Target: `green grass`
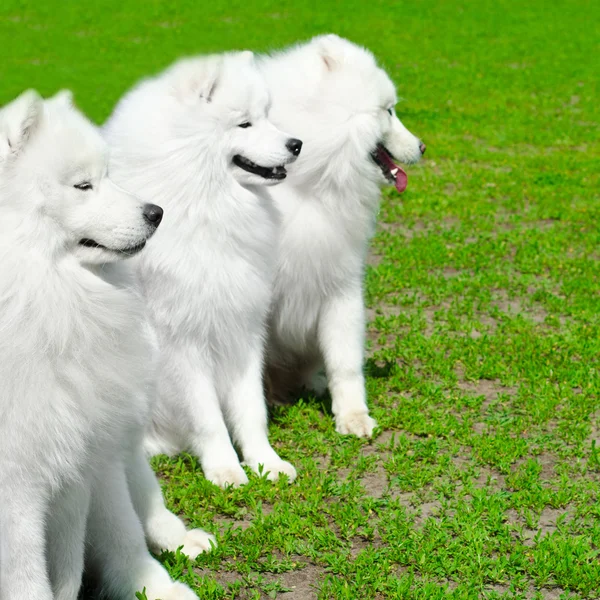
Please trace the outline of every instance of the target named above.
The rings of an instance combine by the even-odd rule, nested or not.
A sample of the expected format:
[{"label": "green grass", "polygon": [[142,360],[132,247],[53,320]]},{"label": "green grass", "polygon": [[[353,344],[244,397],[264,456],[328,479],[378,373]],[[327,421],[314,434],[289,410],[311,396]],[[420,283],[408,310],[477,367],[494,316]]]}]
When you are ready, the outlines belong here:
[{"label": "green grass", "polygon": [[381,427],[372,443],[337,435],[318,402],[310,400],[277,413],[270,435],[281,454],[300,469],[297,482],[272,484],[254,476],[244,489],[222,491],[207,483],[193,457],[153,462],[163,477],[168,505],[189,520],[218,534],[219,548],[192,563],[179,554],[162,556],[172,573],[194,587],[202,598],[378,599],[495,598],[598,598],[600,585],[600,384],[597,365],[600,352],[600,174],[600,90],[596,57],[600,54],[600,5],[593,1],[382,2],[218,1],[78,3],[61,0],[33,3],[4,0],[0,8],[0,104],[31,86],[48,95],[61,87],[73,88],[79,105],[100,123],[121,94],[139,77],[162,68],[181,54],[249,47],[266,51],[330,29],[374,49],[398,84],[403,101],[398,109],[406,125],[428,142],[427,160],[409,170],[409,189],[402,197],[385,193],[367,278],[367,299],[370,309],[368,379],[369,400]]}]

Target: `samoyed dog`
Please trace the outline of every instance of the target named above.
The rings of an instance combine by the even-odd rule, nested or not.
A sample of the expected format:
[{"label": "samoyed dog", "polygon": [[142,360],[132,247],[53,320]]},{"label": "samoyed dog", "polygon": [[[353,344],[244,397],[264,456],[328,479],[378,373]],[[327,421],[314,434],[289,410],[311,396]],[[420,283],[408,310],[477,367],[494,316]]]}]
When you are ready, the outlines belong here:
[{"label": "samoyed dog", "polygon": [[[269,117],[277,127],[293,130],[304,142],[304,150],[283,184],[271,192],[282,216],[269,332],[267,384],[272,397],[281,399],[294,387],[307,386],[322,392],[327,384],[332,396],[332,409],[338,433],[371,436],[375,423],[368,413],[362,368],[365,324],[362,285],[368,243],[373,231],[382,186],[391,182],[401,194],[407,186],[407,175],[395,160],[408,164],[418,161],[425,150],[425,145],[401,123],[394,110],[397,100],[395,86],[370,52],[336,35],[326,35],[261,60],[260,65],[268,84],[272,100]],[[323,366],[326,373],[326,381],[319,375]]]},{"label": "samoyed dog", "polygon": [[161,74],[140,83],[122,99],[103,128],[111,147],[110,173],[119,184],[149,200],[163,202],[167,213],[160,229],[134,264],[160,347],[158,401],[147,443],[148,452],[173,454],[185,449],[199,456],[206,478],[220,486],[245,484],[247,479],[233,444],[237,445],[245,464],[273,479],[284,473],[292,480],[297,475],[293,466],[279,458],[267,438],[267,416],[262,380],[264,344],[275,262],[277,215],[267,188],[286,180],[286,166],[298,157],[303,142],[274,127],[266,117],[271,99],[250,51],[181,60]]},{"label": "samoyed dog", "polygon": [[186,533],[183,523],[165,508],[160,489],[141,450],[143,428],[149,416],[148,391],[153,370],[151,341],[145,333],[143,305],[122,283],[110,283],[105,265],[140,253],[162,219],[162,208],[143,203],[111,182],[107,175],[108,151],[99,131],[73,107],[68,91],[45,101],[31,90],[0,110],[0,599],[5,600],[76,600],[81,583],[85,553],[89,571],[110,597],[133,600],[136,592],[145,588],[149,599],[191,600],[197,597],[187,586],[173,582],[162,565],[148,553],[144,535],[152,545],[173,550],[182,545],[192,555],[210,546],[211,536],[200,531]]}]

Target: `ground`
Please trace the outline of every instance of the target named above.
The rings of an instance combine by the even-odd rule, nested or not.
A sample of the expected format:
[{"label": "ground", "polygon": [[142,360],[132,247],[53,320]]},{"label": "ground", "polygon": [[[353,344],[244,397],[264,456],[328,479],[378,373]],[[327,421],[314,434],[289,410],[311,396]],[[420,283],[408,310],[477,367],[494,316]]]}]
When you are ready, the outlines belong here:
[{"label": "ground", "polygon": [[337,435],[323,404],[311,398],[274,415],[270,435],[281,454],[299,469],[297,482],[273,484],[253,476],[248,487],[223,491],[207,483],[193,457],[155,459],[169,506],[193,524],[217,533],[219,548],[193,562],[172,553],[160,557],[175,576],[190,583],[202,598],[355,599],[600,598],[600,381],[598,376],[600,287],[600,123],[598,66],[600,6],[595,1],[450,1],[288,2],[265,0],[161,3],[157,1],[73,3],[56,0],[37,3],[4,0],[0,9],[0,104],[31,86],[48,95],[61,87],[72,87],[78,104],[100,123],[120,96],[137,78],[160,69],[181,54],[250,47],[259,50],[279,47],[324,31],[335,31],[373,49],[399,86],[401,119],[429,145],[424,163],[410,169],[407,193],[385,192],[366,277],[366,299],[369,309],[367,379],[370,406],[380,425],[372,442]]}]

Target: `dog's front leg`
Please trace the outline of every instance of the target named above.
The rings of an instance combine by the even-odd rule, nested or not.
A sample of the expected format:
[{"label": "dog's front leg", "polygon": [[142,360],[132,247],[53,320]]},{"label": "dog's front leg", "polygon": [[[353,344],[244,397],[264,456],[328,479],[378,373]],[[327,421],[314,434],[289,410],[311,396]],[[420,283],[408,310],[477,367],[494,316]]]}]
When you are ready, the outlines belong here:
[{"label": "dog's front leg", "polygon": [[9,482],[2,480],[0,484],[0,600],[54,600],[45,559],[46,547],[45,524],[48,507],[46,490],[41,486],[27,486],[13,479]]},{"label": "dog's front leg", "polygon": [[319,346],[324,359],[330,392],[332,397],[332,409],[335,419],[337,431],[342,434],[352,434],[362,437],[370,437],[376,423],[368,414],[363,368],[364,339],[365,321],[361,286],[356,286],[326,300],[323,305],[318,327]]},{"label": "dog's front leg", "polygon": [[247,476],[241,465],[229,435],[214,382],[211,376],[190,365],[178,383],[178,395],[177,400],[184,408],[183,413],[188,422],[180,424],[188,429],[189,441],[188,445],[199,458],[206,478],[217,485],[224,487],[229,485],[238,486],[248,482]]},{"label": "dog's front leg", "polygon": [[227,398],[227,413],[231,431],[235,441],[239,444],[245,463],[257,473],[262,469],[263,473],[268,473],[267,477],[271,480],[277,479],[280,474],[286,474],[291,482],[296,476],[296,470],[290,463],[281,459],[269,443],[268,436],[268,421],[262,374],[262,348],[258,345],[250,353],[249,361],[244,371],[233,383]]},{"label": "dog's front leg", "polygon": [[166,508],[160,486],[143,452],[141,447],[135,450],[127,463],[127,477],[134,506],[144,528],[146,539],[151,550],[158,553],[164,550],[175,551],[183,545],[182,552],[193,559],[199,554],[211,549],[211,542],[216,545],[216,541],[214,536],[200,529],[187,530],[182,520]]},{"label": "dog's front leg", "polygon": [[81,586],[84,562],[84,551],[86,523],[89,510],[90,492],[89,481],[83,481],[69,486],[61,492],[58,498],[53,501],[51,513],[48,520],[48,560],[50,576],[56,600],[76,600]]},{"label": "dog's front leg", "polygon": [[164,567],[151,556],[147,548],[141,523],[135,511],[130,495],[124,466],[120,457],[115,457],[99,474],[93,485],[88,526],[90,567],[94,576],[99,580],[106,595],[121,600],[134,600],[136,592],[145,588],[148,600],[197,600],[196,595],[184,584],[173,582]]}]

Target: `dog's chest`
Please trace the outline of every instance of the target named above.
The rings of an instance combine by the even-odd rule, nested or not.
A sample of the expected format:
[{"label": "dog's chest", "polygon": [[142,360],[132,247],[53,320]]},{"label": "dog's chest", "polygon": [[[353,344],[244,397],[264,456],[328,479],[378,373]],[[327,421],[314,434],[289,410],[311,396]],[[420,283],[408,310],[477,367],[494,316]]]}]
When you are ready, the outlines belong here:
[{"label": "dog's chest", "polygon": [[361,276],[363,259],[368,238],[350,221],[333,216],[315,203],[304,202],[293,214],[286,215],[282,225],[277,256],[278,260],[276,280],[276,293],[289,294],[293,291],[317,298],[324,298],[340,289],[349,281]]},{"label": "dog's chest", "polygon": [[164,331],[169,330],[180,339],[182,335],[199,335],[204,339],[213,332],[217,338],[227,337],[228,331],[243,331],[261,329],[269,304],[275,267],[276,228],[271,214],[257,204],[237,211],[223,209],[214,215],[207,209],[193,222],[174,223],[156,234],[145,253],[136,265],[155,325]]}]

